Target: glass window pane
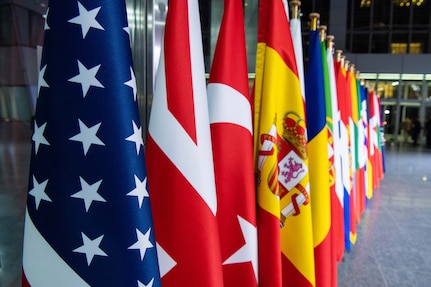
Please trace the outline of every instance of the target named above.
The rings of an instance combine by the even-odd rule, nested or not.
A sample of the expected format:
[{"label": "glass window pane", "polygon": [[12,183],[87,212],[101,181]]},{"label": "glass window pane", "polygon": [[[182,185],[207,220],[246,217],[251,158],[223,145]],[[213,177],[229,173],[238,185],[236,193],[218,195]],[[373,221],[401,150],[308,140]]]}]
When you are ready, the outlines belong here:
[{"label": "glass window pane", "polygon": [[389,41],[389,33],[387,32],[383,32],[385,33],[374,33],[373,32],[371,53],[388,53],[389,49],[388,47]]},{"label": "glass window pane", "polygon": [[399,83],[399,81],[395,80],[393,80],[388,81],[379,81],[378,84],[377,89],[377,93],[380,98],[397,98]]},{"label": "glass window pane", "polygon": [[401,110],[400,125],[400,129],[399,133],[401,136],[402,141],[405,143],[412,143],[414,139],[414,138],[418,139],[417,130],[413,128],[413,124],[417,121],[419,113],[419,107],[413,106],[400,106]]},{"label": "glass window pane", "polygon": [[431,11],[430,8],[431,8],[430,1],[418,0],[414,0],[416,1],[411,1],[416,4],[413,6],[413,26],[416,27],[420,27],[427,28],[429,24]]},{"label": "glass window pane", "polygon": [[356,30],[368,30],[370,25],[371,11],[371,0],[361,0],[359,1],[353,1],[355,2],[354,6],[353,19],[353,28]]},{"label": "glass window pane", "polygon": [[389,28],[390,16],[390,9],[388,9],[388,8],[390,4],[389,0],[376,0],[375,2],[374,0],[373,15],[373,28],[376,29],[387,29]]},{"label": "glass window pane", "polygon": [[394,32],[392,36],[391,51],[392,54],[406,54],[408,50],[407,48],[408,38],[408,31],[404,32]]},{"label": "glass window pane", "polygon": [[38,45],[42,45],[43,43],[44,22],[45,21],[43,17],[39,14],[32,12],[30,12],[30,18],[31,16],[30,24],[31,22],[30,31],[30,46],[34,47]]},{"label": "glass window pane", "polygon": [[246,40],[248,63],[248,69],[250,73],[254,73],[255,69],[256,61],[257,37],[257,32],[258,28],[256,19],[258,19],[258,0],[251,0],[253,1],[248,1],[244,3],[244,10],[245,26]]},{"label": "glass window pane", "polygon": [[386,137],[391,138],[390,134],[391,135],[395,132],[396,112],[396,106],[394,105],[382,105],[383,118],[383,122],[385,122],[384,128],[384,132],[386,136]]},{"label": "glass window pane", "polygon": [[19,40],[19,44],[24,45],[29,45],[30,41],[29,42],[30,31],[29,33],[30,27],[30,13],[28,9],[22,8],[18,6],[14,6],[13,9],[14,14],[15,12],[15,19],[17,22],[18,31],[19,35],[18,34]]},{"label": "glass window pane", "polygon": [[422,81],[403,81],[402,84],[402,94],[401,98],[406,99],[416,100],[420,100],[421,99],[422,89]]},{"label": "glass window pane", "polygon": [[429,32],[427,31],[423,31],[425,32],[413,32],[412,37],[412,41],[410,44],[410,54],[418,54],[423,53],[428,51]]},{"label": "glass window pane", "polygon": [[13,27],[13,19],[12,15],[11,6],[9,5],[3,5],[1,6],[0,7],[0,17],[1,21],[0,30],[0,46],[6,46],[15,45],[16,43],[16,38]]},{"label": "glass window pane", "polygon": [[353,35],[352,52],[353,53],[368,53],[369,35],[368,33],[363,33],[359,34],[357,33]]},{"label": "glass window pane", "polygon": [[427,95],[426,101],[427,101],[431,102],[431,82],[428,82],[428,86]]},{"label": "glass window pane", "polygon": [[394,5],[394,9],[393,22],[394,28],[398,28],[407,29],[410,22],[410,5],[406,6],[408,5],[405,3],[409,2],[405,0],[395,0],[393,1]]}]

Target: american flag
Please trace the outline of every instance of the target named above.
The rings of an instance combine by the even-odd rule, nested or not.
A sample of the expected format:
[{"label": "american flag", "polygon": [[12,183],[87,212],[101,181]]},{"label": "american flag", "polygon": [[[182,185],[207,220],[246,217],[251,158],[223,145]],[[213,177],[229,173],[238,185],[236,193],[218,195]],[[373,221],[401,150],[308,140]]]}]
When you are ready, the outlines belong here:
[{"label": "american flag", "polygon": [[144,149],[136,95],[136,84],[132,61],[125,5],[124,1],[100,0],[52,0],[49,5],[45,27],[45,38],[40,69],[38,98],[35,117],[24,240],[23,271],[23,286],[160,286],[160,279],[154,230],[152,221],[144,157]]}]

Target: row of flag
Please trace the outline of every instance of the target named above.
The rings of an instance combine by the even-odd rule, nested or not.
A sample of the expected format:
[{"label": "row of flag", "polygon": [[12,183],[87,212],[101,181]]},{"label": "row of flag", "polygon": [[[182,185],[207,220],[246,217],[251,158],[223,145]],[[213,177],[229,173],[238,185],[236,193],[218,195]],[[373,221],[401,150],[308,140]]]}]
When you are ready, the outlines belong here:
[{"label": "row of flag", "polygon": [[291,1],[291,11],[283,0],[259,1],[256,74],[252,93],[249,89],[242,0],[224,0],[224,11],[208,84],[205,78],[198,0],[170,1],[160,60],[151,107],[148,135],[142,135],[137,99],[137,91],[124,1],[96,0],[50,0],[46,19],[44,44],[40,69],[24,235],[22,286],[271,286],[337,286],[337,264],[356,241],[356,228],[367,201],[383,176],[380,129],[380,103],[375,94],[361,83],[352,65],[348,66],[340,52],[334,53],[333,40],[318,23],[318,14],[312,14],[307,67],[304,75],[299,2]]}]

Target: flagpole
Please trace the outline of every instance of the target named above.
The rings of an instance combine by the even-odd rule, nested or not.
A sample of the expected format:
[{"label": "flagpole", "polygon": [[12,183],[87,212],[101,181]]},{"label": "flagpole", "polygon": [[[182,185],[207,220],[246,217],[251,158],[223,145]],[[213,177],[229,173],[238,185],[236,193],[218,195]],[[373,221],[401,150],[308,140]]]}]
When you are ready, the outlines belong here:
[{"label": "flagpole", "polygon": [[301,19],[300,10],[301,2],[298,0],[294,0],[289,3],[291,10],[291,16],[290,25],[294,50],[297,66],[298,72],[298,76],[300,83],[301,93],[304,100],[305,100],[305,80],[304,67],[303,58],[304,60],[303,54],[301,24]]},{"label": "flagpole", "polygon": [[320,14],[314,12],[309,14],[309,17],[311,21],[311,31],[315,31],[317,30],[318,24],[320,18]]},{"label": "flagpole", "polygon": [[319,25],[320,36],[320,40],[321,42],[325,42],[326,40],[326,34],[327,26],[325,25]]},{"label": "flagpole", "polygon": [[[334,58],[336,58],[336,62],[341,62],[342,60],[342,55],[343,51],[341,50],[336,50],[335,53],[336,57]],[[344,63],[341,63],[342,67]]]},{"label": "flagpole", "polygon": [[289,4],[291,8],[291,19],[298,19],[300,18],[299,9],[301,5],[301,2],[296,0],[292,1],[290,1]]},{"label": "flagpole", "polygon": [[332,35],[328,35],[326,36],[327,42],[327,49],[331,51],[331,53],[333,53],[334,45],[334,41],[335,37]]},{"label": "flagpole", "polygon": [[350,74],[351,72],[354,76],[355,74],[355,64],[350,64],[349,68]]}]

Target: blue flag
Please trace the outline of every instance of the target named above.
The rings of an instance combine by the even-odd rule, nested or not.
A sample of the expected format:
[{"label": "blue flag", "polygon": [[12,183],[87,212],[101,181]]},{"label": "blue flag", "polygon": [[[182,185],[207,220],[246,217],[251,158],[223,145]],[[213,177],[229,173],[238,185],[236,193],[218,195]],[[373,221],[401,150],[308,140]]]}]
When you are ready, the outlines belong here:
[{"label": "blue flag", "polygon": [[315,30],[311,30],[309,35],[310,39],[308,60],[308,67],[305,79],[306,114],[308,143],[309,167],[310,189],[310,199],[312,215],[313,236],[316,280],[316,286],[333,286],[331,274],[335,267],[336,262],[331,249],[331,196],[329,170],[330,164],[328,154],[328,131],[326,121],[326,107],[324,75],[322,53],[319,32]]},{"label": "blue flag", "polygon": [[45,37],[39,76],[39,90],[35,119],[24,237],[23,264],[23,286],[161,286],[145,165],[142,133],[136,96],[136,83],[133,68],[125,5],[124,1],[100,0],[52,0],[49,5],[45,27]]}]

